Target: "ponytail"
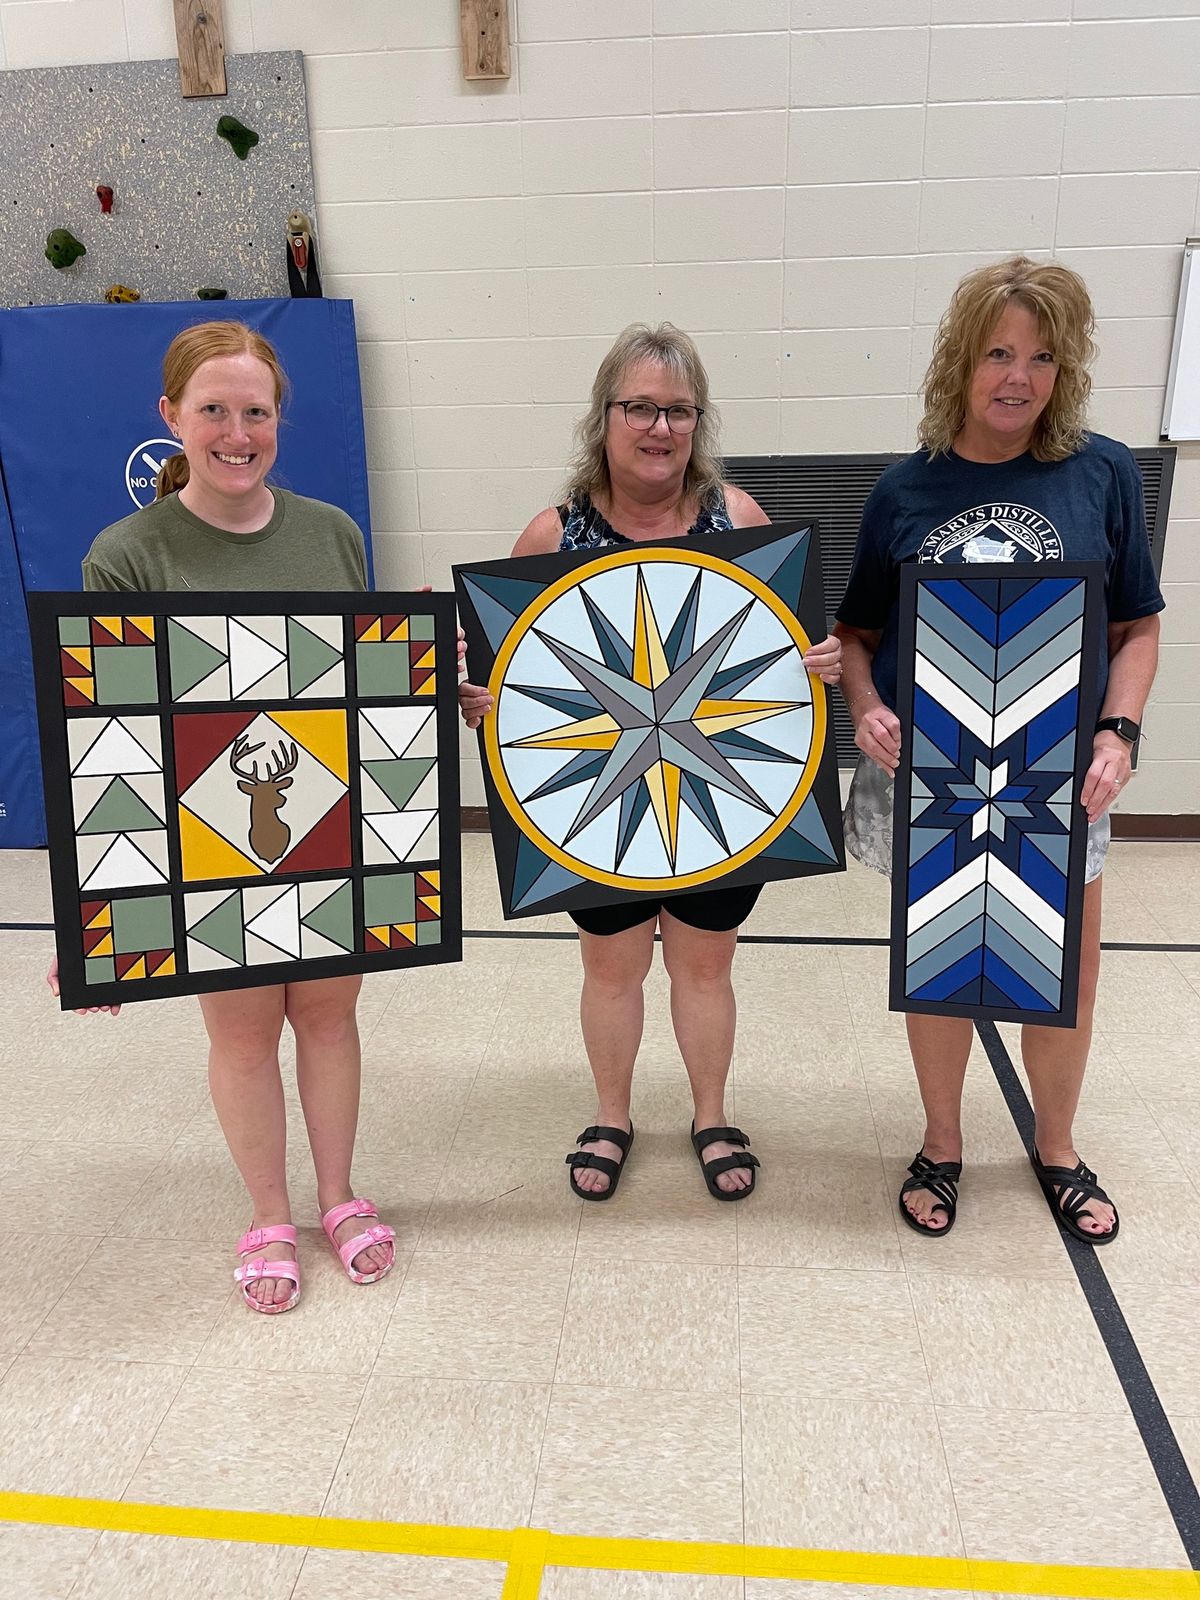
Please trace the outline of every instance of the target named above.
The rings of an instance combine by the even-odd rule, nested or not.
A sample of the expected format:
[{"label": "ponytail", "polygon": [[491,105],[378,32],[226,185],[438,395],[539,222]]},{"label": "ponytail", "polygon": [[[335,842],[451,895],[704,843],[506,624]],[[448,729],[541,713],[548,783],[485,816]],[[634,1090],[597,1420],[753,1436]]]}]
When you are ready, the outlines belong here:
[{"label": "ponytail", "polygon": [[189,480],[190,468],[186,455],[181,451],[164,461],[156,479],[156,500],[160,500],[184,487]]}]

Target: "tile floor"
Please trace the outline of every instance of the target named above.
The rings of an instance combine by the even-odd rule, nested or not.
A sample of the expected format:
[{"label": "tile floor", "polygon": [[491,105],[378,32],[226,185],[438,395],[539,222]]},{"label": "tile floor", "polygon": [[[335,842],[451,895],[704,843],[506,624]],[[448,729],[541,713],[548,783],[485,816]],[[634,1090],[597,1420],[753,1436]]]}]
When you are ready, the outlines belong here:
[{"label": "tile floor", "polygon": [[[639,1141],[617,1201],[588,1207],[569,1197],[561,1158],[594,1109],[576,1021],[577,951],[570,940],[468,939],[463,966],[368,980],[362,1006],[366,1084],[357,1178],[400,1231],[400,1268],[378,1287],[351,1289],[310,1225],[302,1232],[305,1300],[286,1318],[253,1318],[231,1293],[229,1250],[248,1217],[205,1093],[203,1033],[194,999],[128,1008],[117,1021],[59,1015],[41,983],[51,947],[46,931],[0,931],[8,978],[0,1035],[0,1197],[10,1243],[0,1257],[0,1489],[201,1506],[608,1535],[1114,1566],[1185,1568],[1186,1557],[1124,1397],[981,1047],[967,1085],[968,1166],[959,1224],[950,1240],[927,1244],[899,1224],[893,1196],[921,1131],[901,1019],[885,1011],[886,951],[857,945],[744,945],[737,966],[741,1019],[729,1113],[751,1131],[765,1174],[749,1204],[718,1207],[707,1198],[687,1144],[688,1096],[670,1032],[662,970],[653,974],[635,1104]],[[1200,1469],[1200,956],[1166,949],[1106,953],[1092,1071],[1077,1129],[1080,1147],[1123,1206],[1122,1236],[1101,1259],[1194,1475]],[[13,1600],[227,1600],[500,1600],[502,1564],[246,1546],[0,1524],[0,1595]],[[1105,938],[1170,946],[1200,935],[1200,848],[1123,843],[1107,868]],[[546,1569],[541,1600],[913,1600],[927,1590]],[[842,876],[768,889],[748,933],[877,938],[886,930],[886,885],[857,868]],[[0,855],[0,921],[49,921],[44,855]],[[486,839],[465,840],[466,926],[502,929]],[[315,1195],[293,1091],[295,1214],[311,1221]],[[561,917],[509,925],[521,934],[564,929]]]}]

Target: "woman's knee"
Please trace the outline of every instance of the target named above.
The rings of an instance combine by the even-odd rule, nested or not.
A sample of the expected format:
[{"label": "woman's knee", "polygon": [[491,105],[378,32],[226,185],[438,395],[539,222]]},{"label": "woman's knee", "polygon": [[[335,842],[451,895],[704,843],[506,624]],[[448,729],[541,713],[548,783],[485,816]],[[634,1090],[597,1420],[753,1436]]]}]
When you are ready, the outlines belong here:
[{"label": "woman's knee", "polygon": [[694,991],[727,989],[731,984],[731,974],[738,932],[714,933],[690,928],[685,932],[678,931],[685,925],[676,924],[663,943],[664,965],[672,984]]},{"label": "woman's knee", "polygon": [[343,1039],[357,1031],[356,1008],[362,978],[356,977],[309,981],[287,985],[285,1007],[287,1019],[297,1037],[312,1042]]},{"label": "woman's knee", "polygon": [[283,989],[272,986],[265,989],[214,993],[200,997],[202,1013],[209,1039],[211,1057],[214,1062],[241,1072],[275,1068],[284,1015]]},{"label": "woman's knee", "polygon": [[585,985],[614,997],[642,987],[653,960],[653,928],[647,935],[640,927],[609,936],[580,935]]}]

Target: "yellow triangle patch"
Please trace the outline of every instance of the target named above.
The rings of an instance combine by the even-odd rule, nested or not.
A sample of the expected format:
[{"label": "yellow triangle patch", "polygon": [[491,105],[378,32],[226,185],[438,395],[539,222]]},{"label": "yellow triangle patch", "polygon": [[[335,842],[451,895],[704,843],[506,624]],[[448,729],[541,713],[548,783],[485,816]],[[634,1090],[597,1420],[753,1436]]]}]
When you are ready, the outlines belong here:
[{"label": "yellow triangle patch", "polygon": [[110,931],[89,954],[91,956],[108,956],[114,954],[113,936]]},{"label": "yellow triangle patch", "polygon": [[64,653],[80,664],[90,675],[92,671],[92,649],[88,647],[65,647]]},{"label": "yellow triangle patch", "polygon": [[427,881],[436,888],[440,889],[440,870],[428,870],[421,874]]},{"label": "yellow triangle patch", "polygon": [[179,820],[183,880],[190,882],[218,878],[264,876],[264,869],[237,849],[187,808],[179,805]]},{"label": "yellow triangle patch", "polygon": [[64,680],[65,684],[69,685],[89,701],[95,702],[95,681],[92,677],[81,678],[69,677]]},{"label": "yellow triangle patch", "polygon": [[174,975],[176,970],[174,953],[167,956],[159,966],[155,968],[151,976],[156,977],[164,977]]},{"label": "yellow triangle patch", "polygon": [[432,697],[436,692],[436,677],[432,675],[415,690],[416,695]]},{"label": "yellow triangle patch", "polygon": [[404,618],[387,636],[388,642],[408,641],[409,637],[409,618]]},{"label": "yellow triangle patch", "polygon": [[440,895],[419,896],[421,903],[440,916],[440,905],[441,899]]},{"label": "yellow triangle patch", "polygon": [[271,719],[344,783],[348,784],[349,776],[345,710],[318,710],[269,713]]},{"label": "yellow triangle patch", "polygon": [[416,923],[393,925],[395,931],[401,935],[409,944],[416,945]]},{"label": "yellow triangle patch", "polygon": [[431,644],[429,648],[425,653],[414,665],[417,669],[433,668],[435,664],[435,647]]},{"label": "yellow triangle patch", "polygon": [[140,632],[145,635],[148,639],[153,640],[155,636],[154,629],[154,617],[129,617],[127,620]]},{"label": "yellow triangle patch", "polygon": [[133,979],[143,979],[147,976],[145,956],[141,956],[122,976],[122,981],[127,981]]},{"label": "yellow triangle patch", "polygon": [[93,621],[111,635],[117,643],[123,642],[123,619],[119,617],[93,617]]},{"label": "yellow triangle patch", "polygon": [[381,642],[382,636],[382,618],[376,618],[358,639],[358,643]]},{"label": "yellow triangle patch", "polygon": [[[84,925],[87,929],[102,928],[112,928],[111,903],[105,903],[97,914]],[[431,875],[427,874],[432,880]]]}]

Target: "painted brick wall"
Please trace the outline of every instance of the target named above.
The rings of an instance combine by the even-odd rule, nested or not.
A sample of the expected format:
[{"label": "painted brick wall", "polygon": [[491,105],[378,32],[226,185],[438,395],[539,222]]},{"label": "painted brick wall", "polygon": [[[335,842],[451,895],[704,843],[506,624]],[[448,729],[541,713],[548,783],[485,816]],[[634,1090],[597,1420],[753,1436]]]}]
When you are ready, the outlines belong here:
[{"label": "painted brick wall", "polygon": [[[1196,0],[514,0],[513,79],[497,86],[462,81],[455,0],[225,0],[229,50],[299,48],[306,56],[326,288],[355,298],[359,320],[380,582],[446,584],[452,560],[505,553],[518,529],[552,497],[597,359],[628,320],[668,317],[698,336],[721,403],[729,452],[902,450],[913,444],[917,388],[949,290],[969,267],[1015,250],[1059,257],[1085,274],[1098,306],[1101,350],[1093,424],[1133,445],[1156,444],[1183,238],[1200,230],[1200,10]],[[1169,607],[1142,771],[1122,808],[1150,812],[1200,811],[1200,445],[1181,448],[1164,578]],[[0,0],[0,66],[21,67],[174,54],[167,0]],[[481,798],[474,770],[465,798]]]}]

